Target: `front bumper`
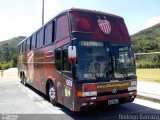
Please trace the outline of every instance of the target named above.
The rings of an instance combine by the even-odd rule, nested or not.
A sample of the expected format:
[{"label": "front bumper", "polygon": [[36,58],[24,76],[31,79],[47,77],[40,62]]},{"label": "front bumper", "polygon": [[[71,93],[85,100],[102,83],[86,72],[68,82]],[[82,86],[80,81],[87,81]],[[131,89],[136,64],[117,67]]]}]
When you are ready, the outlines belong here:
[{"label": "front bumper", "polygon": [[131,102],[133,102],[137,94],[137,91],[131,91],[131,92],[119,94],[112,95],[102,96],[86,97],[84,97],[78,98],[77,110],[76,111],[86,110],[87,109],[94,108],[98,106],[108,106],[108,100],[111,100],[118,99],[118,103],[115,104],[121,104]]}]

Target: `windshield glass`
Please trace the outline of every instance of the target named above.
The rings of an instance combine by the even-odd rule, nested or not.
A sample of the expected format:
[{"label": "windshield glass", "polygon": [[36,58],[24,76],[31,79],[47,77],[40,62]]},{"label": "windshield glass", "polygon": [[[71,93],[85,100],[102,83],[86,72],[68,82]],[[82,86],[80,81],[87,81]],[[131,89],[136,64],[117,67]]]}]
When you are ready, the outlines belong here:
[{"label": "windshield glass", "polygon": [[116,78],[117,79],[126,80],[130,78],[131,76],[135,76],[135,67],[133,54],[130,46],[124,45],[108,45],[110,44],[106,42],[86,41],[79,41],[78,46],[78,54],[77,58],[76,71],[77,75],[76,75],[78,80],[102,80],[109,81]]},{"label": "windshield glass", "polygon": [[113,52],[112,56],[113,56],[114,72],[114,77],[117,78],[123,78],[128,79],[132,76],[135,76],[135,70],[134,57],[133,53],[131,49],[131,46],[123,45],[118,45],[114,44],[116,45],[111,45],[111,48]]},{"label": "windshield glass", "polygon": [[110,57],[109,52],[109,48],[107,44],[103,42],[102,42],[84,41],[80,41],[79,44],[78,53],[77,70],[78,79],[81,80],[93,80],[98,78],[99,79],[106,79],[107,76],[108,78],[108,73],[110,69],[111,71]]}]

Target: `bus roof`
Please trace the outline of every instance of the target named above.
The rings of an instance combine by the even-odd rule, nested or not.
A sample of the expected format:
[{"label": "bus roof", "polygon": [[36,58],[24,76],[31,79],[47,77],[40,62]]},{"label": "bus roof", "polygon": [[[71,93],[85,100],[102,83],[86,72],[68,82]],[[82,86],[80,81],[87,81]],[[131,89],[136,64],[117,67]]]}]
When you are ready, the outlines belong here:
[{"label": "bus roof", "polygon": [[60,15],[64,13],[66,13],[72,11],[86,12],[92,13],[101,14],[105,15],[119,18],[124,19],[122,17],[114,14],[104,12],[95,10],[84,9],[78,8],[70,8],[72,9],[68,9],[61,12],[56,15],[46,23],[43,25],[33,33],[29,36],[27,37],[18,44],[18,46],[22,43],[27,39],[30,37],[42,28],[47,24],[51,22],[52,20],[53,22],[53,18],[54,19]]},{"label": "bus roof", "polygon": [[80,11],[93,13],[102,14],[109,16],[117,17],[122,18],[122,17],[117,15],[105,12],[94,10],[85,9],[77,8],[70,8],[72,9],[68,9],[68,11]]}]

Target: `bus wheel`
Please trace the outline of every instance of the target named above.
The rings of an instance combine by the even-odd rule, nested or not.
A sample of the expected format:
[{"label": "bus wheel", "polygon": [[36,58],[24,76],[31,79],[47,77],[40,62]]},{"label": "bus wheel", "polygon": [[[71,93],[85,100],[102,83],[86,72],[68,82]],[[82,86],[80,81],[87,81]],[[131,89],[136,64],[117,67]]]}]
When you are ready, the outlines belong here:
[{"label": "bus wheel", "polygon": [[24,85],[26,85],[26,78],[24,77],[21,78],[21,83]]},{"label": "bus wheel", "polygon": [[52,82],[50,82],[49,87],[49,92],[48,90],[49,94],[48,92],[50,102],[54,105],[56,106],[57,104],[56,100],[55,102],[56,94],[55,88]]}]

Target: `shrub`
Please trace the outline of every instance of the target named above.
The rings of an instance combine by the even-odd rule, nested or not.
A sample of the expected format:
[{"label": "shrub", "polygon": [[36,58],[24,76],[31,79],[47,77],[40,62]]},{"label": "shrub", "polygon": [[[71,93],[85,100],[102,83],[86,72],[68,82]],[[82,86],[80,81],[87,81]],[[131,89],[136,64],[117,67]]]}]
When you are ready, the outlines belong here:
[{"label": "shrub", "polygon": [[8,69],[9,68],[14,67],[14,63],[12,59],[11,61],[7,62],[0,62],[0,70],[4,69]]},{"label": "shrub", "polygon": [[136,67],[139,68],[160,68],[160,54],[148,54],[146,55],[142,55],[136,56],[137,61],[136,62]]}]

